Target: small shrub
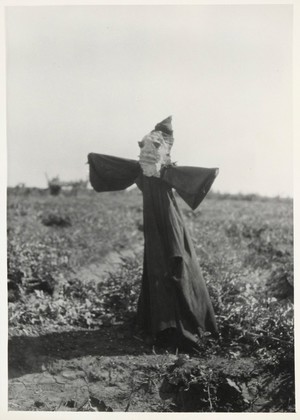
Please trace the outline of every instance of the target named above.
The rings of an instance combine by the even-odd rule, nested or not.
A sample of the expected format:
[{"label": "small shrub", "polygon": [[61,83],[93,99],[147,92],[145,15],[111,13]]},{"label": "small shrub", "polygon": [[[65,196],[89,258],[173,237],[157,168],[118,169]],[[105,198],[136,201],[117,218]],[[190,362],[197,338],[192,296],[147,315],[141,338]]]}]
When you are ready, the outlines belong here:
[{"label": "small shrub", "polygon": [[61,191],[62,186],[60,181],[59,178],[60,177],[56,177],[48,181],[48,187],[51,195],[55,195],[53,196],[59,195],[59,194]]},{"label": "small shrub", "polygon": [[71,221],[70,217],[66,215],[63,215],[53,212],[47,214],[42,217],[42,222],[45,226],[49,226],[66,227],[71,226]]}]

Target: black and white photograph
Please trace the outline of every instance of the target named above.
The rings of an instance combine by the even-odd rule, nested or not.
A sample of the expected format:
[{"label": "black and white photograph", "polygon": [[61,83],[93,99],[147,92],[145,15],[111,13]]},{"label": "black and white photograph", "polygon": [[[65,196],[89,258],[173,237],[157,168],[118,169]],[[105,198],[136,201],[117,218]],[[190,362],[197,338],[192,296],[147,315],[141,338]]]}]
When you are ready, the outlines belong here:
[{"label": "black and white photograph", "polygon": [[64,412],[175,413],[295,413],[294,284],[294,156],[293,147],[294,7],[293,3],[271,4],[213,4],[66,4],[62,3],[8,4],[4,7],[7,175],[6,194],[6,229],[7,322],[7,411],[12,412]]}]

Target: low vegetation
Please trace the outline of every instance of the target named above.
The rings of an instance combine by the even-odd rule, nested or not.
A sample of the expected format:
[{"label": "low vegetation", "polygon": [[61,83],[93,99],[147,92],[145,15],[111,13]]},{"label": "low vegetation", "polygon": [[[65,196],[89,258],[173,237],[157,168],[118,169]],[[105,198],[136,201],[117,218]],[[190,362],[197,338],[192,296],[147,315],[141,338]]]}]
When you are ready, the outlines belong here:
[{"label": "low vegetation", "polygon": [[[10,347],[9,366],[13,376],[22,377],[18,364],[23,356],[18,353],[15,342],[32,339],[51,340],[58,333],[66,333],[71,347],[76,333],[84,330],[89,334],[111,334],[115,330],[122,346],[122,334],[127,335],[122,357],[134,357],[139,366],[138,374],[132,360],[127,363],[117,358],[115,363],[123,366],[122,380],[127,391],[122,397],[102,396],[92,391],[92,384],[96,381],[99,385],[107,383],[101,376],[91,377],[99,368],[96,358],[89,361],[94,368],[86,373],[87,391],[82,401],[74,397],[58,405],[51,406],[51,410],[100,411],[136,411],[269,412],[291,412],[295,411],[294,390],[293,237],[293,208],[291,199],[270,199],[254,196],[233,196],[211,193],[195,213],[180,201],[185,222],[192,235],[199,260],[215,309],[220,335],[219,340],[213,339],[207,334],[203,335],[199,351],[189,355],[148,346],[135,335],[133,323],[139,292],[143,258],[142,197],[137,190],[123,192],[98,194],[87,189],[82,190],[75,196],[62,192],[58,195],[50,195],[48,191],[12,189],[8,191],[8,298]],[[70,361],[72,352],[65,349],[65,356],[44,356],[43,367],[49,373],[55,363],[67,363],[75,371],[79,371],[86,362],[86,357],[96,357],[93,353]],[[119,261],[103,273],[101,264],[111,253],[120,255]],[[26,409],[45,410],[50,408],[34,400]],[[16,405],[16,395],[12,390],[9,396],[12,409],[25,409]],[[96,277],[91,280],[85,275],[91,267],[96,268]],[[111,364],[101,368],[109,371]],[[122,252],[131,249],[131,255]],[[26,369],[31,373],[29,361]]]}]

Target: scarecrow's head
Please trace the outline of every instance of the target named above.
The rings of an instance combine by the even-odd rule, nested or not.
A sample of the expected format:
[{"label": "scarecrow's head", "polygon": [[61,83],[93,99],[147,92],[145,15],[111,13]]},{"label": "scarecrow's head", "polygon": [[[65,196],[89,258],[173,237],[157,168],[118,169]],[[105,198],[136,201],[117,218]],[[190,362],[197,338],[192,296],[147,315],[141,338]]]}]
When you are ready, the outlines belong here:
[{"label": "scarecrow's head", "polygon": [[168,118],[157,124],[153,130],[140,141],[138,142],[140,150],[139,162],[144,175],[149,176],[160,177],[160,171],[163,166],[171,165],[170,153],[174,140],[172,127],[171,123],[172,117],[168,117]]}]

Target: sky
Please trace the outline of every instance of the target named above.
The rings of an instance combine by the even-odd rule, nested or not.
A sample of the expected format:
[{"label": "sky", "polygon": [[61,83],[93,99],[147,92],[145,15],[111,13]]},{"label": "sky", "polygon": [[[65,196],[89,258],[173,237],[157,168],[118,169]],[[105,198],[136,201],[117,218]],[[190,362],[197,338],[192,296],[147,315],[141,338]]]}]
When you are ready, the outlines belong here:
[{"label": "sky", "polygon": [[271,196],[293,196],[293,129],[292,125],[293,99],[292,58],[293,10],[291,5],[103,6],[56,6],[6,7],[6,54],[8,186],[24,183],[28,186],[47,187],[45,172],[50,178],[58,175],[63,181],[84,179],[88,176],[87,153],[93,152],[137,159],[139,151],[137,142],[161,120],[172,114],[175,140],[171,155],[176,164],[206,167],[219,167],[220,171],[213,187],[215,191],[234,193],[255,193]]}]

